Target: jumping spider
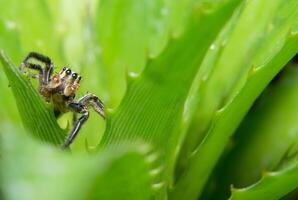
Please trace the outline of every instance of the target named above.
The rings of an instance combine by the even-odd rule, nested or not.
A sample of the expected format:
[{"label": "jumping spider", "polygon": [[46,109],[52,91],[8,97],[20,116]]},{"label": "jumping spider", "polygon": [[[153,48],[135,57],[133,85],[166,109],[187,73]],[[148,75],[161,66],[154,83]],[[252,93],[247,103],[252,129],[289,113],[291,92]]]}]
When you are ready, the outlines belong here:
[{"label": "jumping spider", "polygon": [[[74,113],[74,125],[67,138],[62,148],[68,148],[75,138],[79,131],[81,127],[87,120],[89,116],[89,107],[91,107],[99,114],[105,119],[104,106],[102,101],[96,96],[90,93],[87,94],[81,98],[76,101],[75,99],[75,94],[78,90],[80,85],[81,77],[76,73],[71,71],[71,69],[65,67],[58,73],[53,74],[53,64],[50,58],[41,54],[34,52],[30,52],[21,64],[21,69],[23,70],[26,68],[38,71],[40,74],[34,74],[32,77],[39,79],[39,85],[38,90],[40,94],[44,97],[45,101],[53,104],[55,116],[58,117],[61,113],[65,113],[70,111]],[[29,62],[33,59],[45,65],[43,67],[38,63]],[[76,121],[76,113],[81,114],[81,117]]]}]

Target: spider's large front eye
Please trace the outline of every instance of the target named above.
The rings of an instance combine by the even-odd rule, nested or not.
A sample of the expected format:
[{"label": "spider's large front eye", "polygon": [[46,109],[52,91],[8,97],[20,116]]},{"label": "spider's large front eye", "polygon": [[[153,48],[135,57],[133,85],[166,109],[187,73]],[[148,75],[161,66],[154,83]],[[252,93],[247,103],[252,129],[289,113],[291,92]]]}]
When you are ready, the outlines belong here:
[{"label": "spider's large front eye", "polygon": [[73,73],[72,76],[73,79],[76,79],[78,75],[77,73]]},{"label": "spider's large front eye", "polygon": [[69,68],[66,72],[67,75],[70,75],[71,74],[71,70]]}]

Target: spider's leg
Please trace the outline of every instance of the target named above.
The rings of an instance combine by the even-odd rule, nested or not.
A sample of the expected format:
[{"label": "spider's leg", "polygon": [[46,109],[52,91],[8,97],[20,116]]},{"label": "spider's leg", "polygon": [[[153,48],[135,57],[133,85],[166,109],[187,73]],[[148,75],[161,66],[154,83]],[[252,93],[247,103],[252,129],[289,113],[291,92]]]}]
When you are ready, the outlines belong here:
[{"label": "spider's leg", "polygon": [[28,77],[35,79],[38,79],[39,77],[39,75],[37,74],[32,74]]},{"label": "spider's leg", "polygon": [[90,94],[87,94],[81,98],[79,99],[78,103],[84,106],[91,107],[104,118],[105,118],[104,105],[102,101],[96,96],[94,94],[88,93]]},{"label": "spider's leg", "polygon": [[82,106],[81,104],[77,103],[70,103],[68,106],[72,111],[78,113],[82,114],[82,116],[76,121],[63,146],[63,149],[67,149],[69,146],[73,141],[77,135],[82,125],[85,123],[89,116],[89,111]]},{"label": "spider's leg", "polygon": [[33,74],[29,77],[34,78],[39,78],[39,86],[40,88],[42,84],[43,86],[43,79],[42,81],[43,74],[43,70],[41,66],[40,65],[26,62],[23,62],[21,65],[21,70],[23,70],[23,68],[27,68],[38,71],[39,72],[38,76],[37,74]]},{"label": "spider's leg", "polygon": [[77,113],[75,112],[74,111],[72,120],[73,126],[74,126],[77,120]]},{"label": "spider's leg", "polygon": [[34,52],[30,52],[24,60],[25,63],[27,61],[31,58],[33,58],[40,61],[44,63],[48,63],[49,64],[51,63],[51,59],[50,58],[39,53]]},{"label": "spider's leg", "polygon": [[20,67],[22,71],[24,69],[22,68],[27,68],[38,71],[41,76],[43,72],[43,71],[42,67],[40,65],[26,62],[22,62],[21,67]]},{"label": "spider's leg", "polygon": [[43,76],[42,78],[44,83],[47,84],[49,83],[51,76],[53,72],[53,64],[50,58],[41,54],[34,52],[30,52],[27,56],[23,61],[22,63],[26,66],[27,64],[27,66],[31,64],[36,65],[32,63],[29,63],[29,61],[31,58],[41,62],[45,64],[45,68],[43,69],[42,67],[42,72]]}]

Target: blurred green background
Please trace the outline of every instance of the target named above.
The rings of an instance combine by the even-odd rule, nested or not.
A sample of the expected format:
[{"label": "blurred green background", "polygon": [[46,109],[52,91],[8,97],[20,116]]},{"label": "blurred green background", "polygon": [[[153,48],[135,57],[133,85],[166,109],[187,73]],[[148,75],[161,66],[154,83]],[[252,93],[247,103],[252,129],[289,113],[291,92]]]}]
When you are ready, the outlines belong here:
[{"label": "blurred green background", "polygon": [[[298,2],[294,0],[285,1],[281,0],[248,1],[232,0],[21,0],[0,0],[0,47],[15,65],[10,65],[1,51],[0,86],[0,127],[1,150],[0,154],[1,172],[0,199],[76,199],[80,200],[99,199],[229,199],[297,199],[298,175],[297,153],[298,145],[298,76],[297,60],[298,44]],[[93,111],[71,147],[71,154],[47,143],[55,143],[50,136],[40,132],[40,126],[47,127],[53,135],[67,133],[71,125],[71,112],[55,120],[46,104],[39,104],[29,86],[37,87],[37,82],[14,71],[30,51],[35,51],[51,57],[57,72],[66,65],[83,76],[77,98],[91,91],[103,100],[107,109],[107,120],[103,120]],[[28,99],[21,99],[27,95]]]}]

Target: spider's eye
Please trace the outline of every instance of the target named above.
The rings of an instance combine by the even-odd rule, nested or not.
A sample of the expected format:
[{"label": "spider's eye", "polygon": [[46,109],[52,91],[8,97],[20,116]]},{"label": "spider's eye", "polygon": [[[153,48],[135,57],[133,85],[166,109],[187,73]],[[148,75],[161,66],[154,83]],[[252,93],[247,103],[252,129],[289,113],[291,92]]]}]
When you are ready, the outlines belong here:
[{"label": "spider's eye", "polygon": [[69,68],[66,72],[67,75],[70,75],[71,74],[71,70]]},{"label": "spider's eye", "polygon": [[73,79],[76,79],[78,75],[77,73],[73,73],[72,76]]},{"label": "spider's eye", "polygon": [[63,67],[62,71],[65,71],[66,69],[66,67]]}]

